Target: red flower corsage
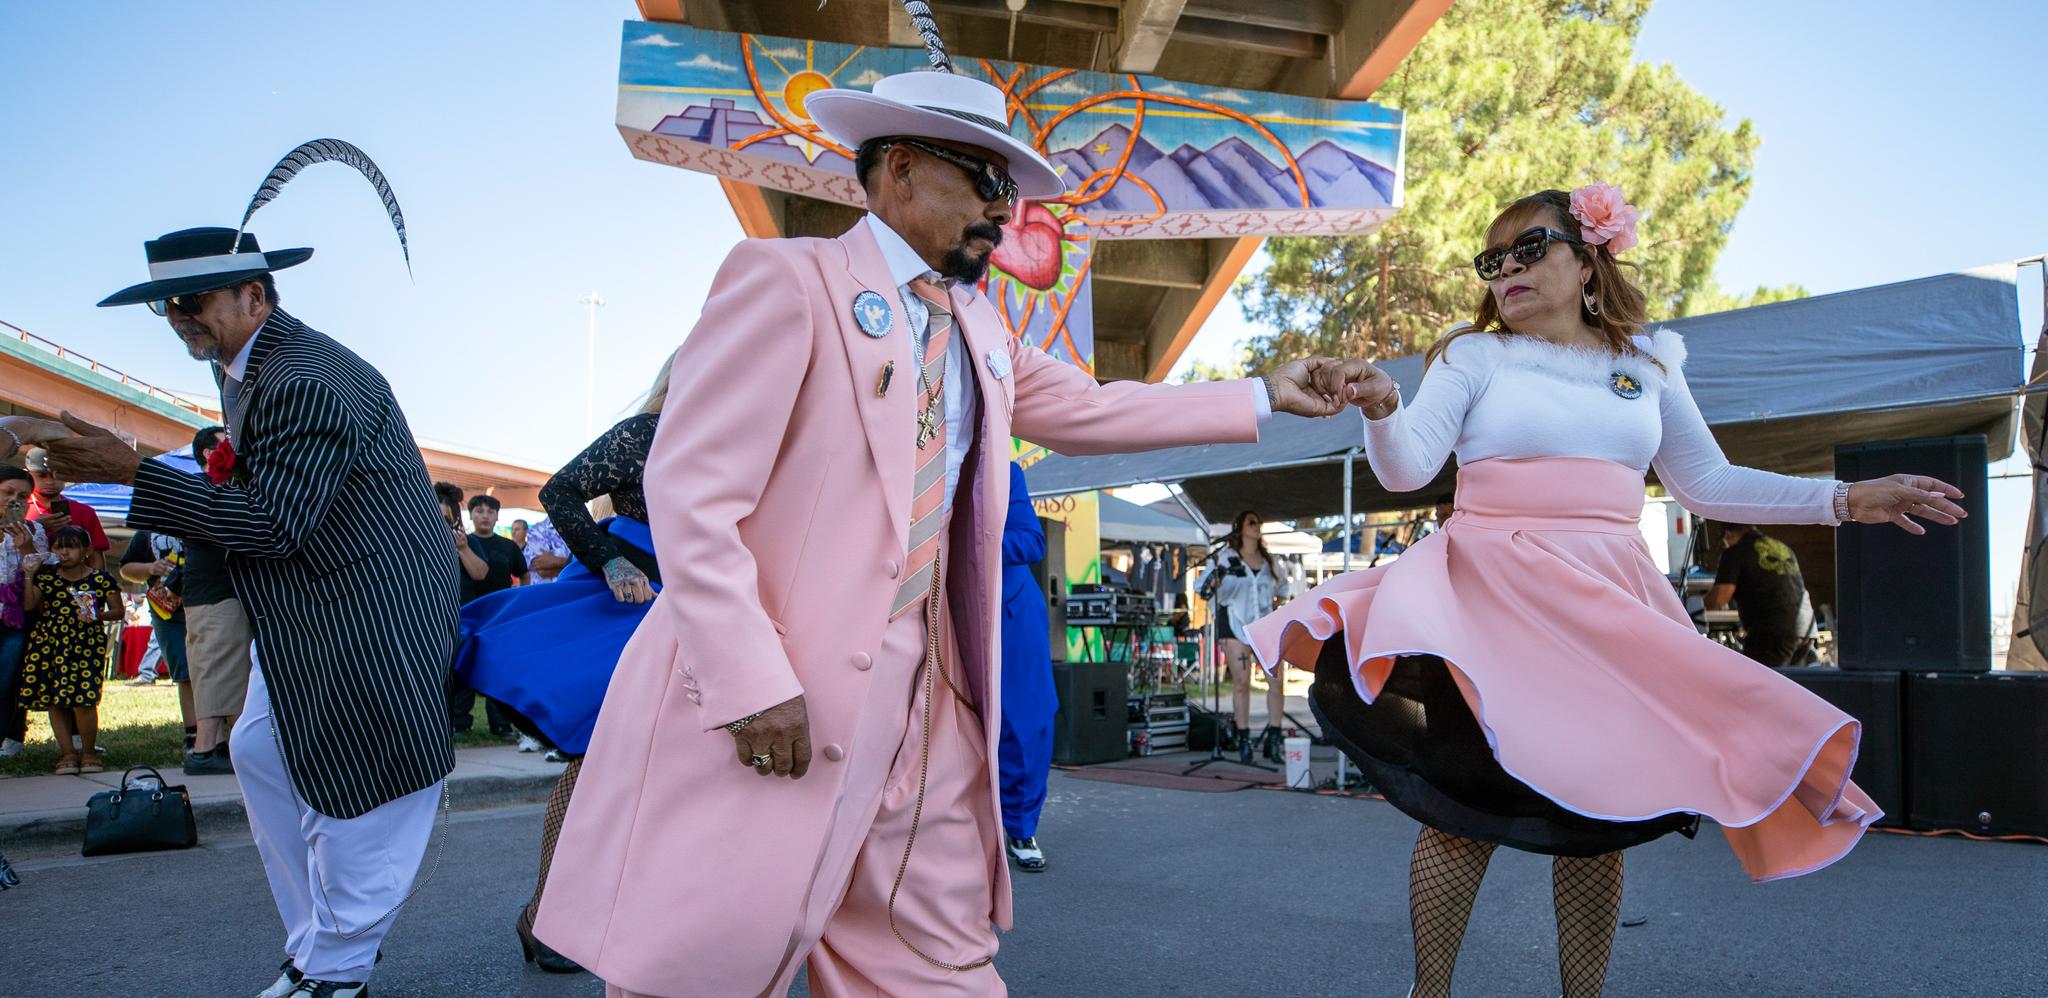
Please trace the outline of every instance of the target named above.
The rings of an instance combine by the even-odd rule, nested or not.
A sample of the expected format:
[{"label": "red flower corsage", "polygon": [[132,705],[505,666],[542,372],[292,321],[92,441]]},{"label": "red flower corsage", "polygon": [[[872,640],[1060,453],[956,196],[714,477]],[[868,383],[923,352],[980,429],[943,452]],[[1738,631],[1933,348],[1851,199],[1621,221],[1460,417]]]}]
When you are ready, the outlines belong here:
[{"label": "red flower corsage", "polygon": [[228,483],[245,484],[249,478],[249,473],[241,463],[230,441],[224,436],[218,446],[209,454],[206,465],[206,475],[213,484],[219,485]]}]

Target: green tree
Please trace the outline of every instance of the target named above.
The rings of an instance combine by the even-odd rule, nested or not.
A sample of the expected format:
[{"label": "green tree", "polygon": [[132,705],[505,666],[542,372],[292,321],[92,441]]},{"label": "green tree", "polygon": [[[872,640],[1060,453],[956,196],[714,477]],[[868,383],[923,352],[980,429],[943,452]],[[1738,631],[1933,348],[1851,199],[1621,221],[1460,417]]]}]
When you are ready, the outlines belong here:
[{"label": "green tree", "polygon": [[[1247,343],[1246,367],[1261,372],[1288,358],[1317,353],[1374,357],[1416,352],[1457,321],[1468,319],[1485,288],[1469,267],[1489,222],[1508,201],[1544,188],[1567,189],[1598,180],[1617,184],[1644,215],[1640,244],[1623,255],[1649,299],[1653,318],[1666,318],[1745,303],[1713,288],[1712,268],[1748,192],[1757,137],[1747,119],[1727,128],[1723,109],[1685,84],[1671,67],[1637,64],[1632,49],[1651,0],[1495,0],[1485,4],[1455,4],[1373,99],[1406,111],[1406,202],[1379,231],[1359,238],[1278,238],[1267,243],[1268,267],[1245,280],[1243,302],[1247,319],[1269,331]],[[1804,292],[1761,288],[1755,298],[1791,297]]]}]

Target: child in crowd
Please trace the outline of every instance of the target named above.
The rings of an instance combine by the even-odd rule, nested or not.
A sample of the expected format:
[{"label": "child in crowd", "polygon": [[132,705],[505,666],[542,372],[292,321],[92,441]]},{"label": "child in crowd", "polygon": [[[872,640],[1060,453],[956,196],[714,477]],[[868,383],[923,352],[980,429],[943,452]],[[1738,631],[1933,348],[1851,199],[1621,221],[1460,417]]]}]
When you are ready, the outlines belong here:
[{"label": "child in crowd", "polygon": [[[91,537],[84,529],[71,524],[54,532],[48,541],[55,562],[43,565],[32,577],[24,592],[26,609],[33,617],[23,664],[19,703],[26,710],[47,710],[61,757],[53,771],[57,776],[102,772],[95,749],[98,709],[109,637],[104,623],[123,619],[124,606],[117,583],[104,571],[91,568],[87,562],[92,552]],[[80,738],[78,748],[73,748],[73,736]]]}]

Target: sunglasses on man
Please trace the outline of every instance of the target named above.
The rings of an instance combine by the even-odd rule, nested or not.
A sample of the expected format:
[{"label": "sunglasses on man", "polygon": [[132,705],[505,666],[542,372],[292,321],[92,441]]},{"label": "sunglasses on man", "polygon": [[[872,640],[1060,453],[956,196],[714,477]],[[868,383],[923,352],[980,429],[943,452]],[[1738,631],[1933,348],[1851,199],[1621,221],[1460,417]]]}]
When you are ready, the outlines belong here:
[{"label": "sunglasses on man", "polygon": [[1499,278],[1506,258],[1511,254],[1517,262],[1527,267],[1543,259],[1547,254],[1549,243],[1554,241],[1577,245],[1583,241],[1542,226],[1529,229],[1516,236],[1507,247],[1488,248],[1474,257],[1473,264],[1476,272],[1482,280],[1490,282]]},{"label": "sunglasses on man", "polygon": [[976,194],[985,202],[993,203],[999,200],[1014,208],[1019,198],[1019,188],[1012,178],[1003,170],[992,163],[953,150],[912,139],[900,138],[891,140],[889,144],[901,144],[920,150],[961,169],[973,180]]},{"label": "sunglasses on man", "polygon": [[172,309],[186,317],[197,316],[204,309],[203,300],[209,296],[230,289],[222,288],[199,293],[176,296],[166,299],[151,301],[146,303],[151,312],[160,317],[166,316]]}]

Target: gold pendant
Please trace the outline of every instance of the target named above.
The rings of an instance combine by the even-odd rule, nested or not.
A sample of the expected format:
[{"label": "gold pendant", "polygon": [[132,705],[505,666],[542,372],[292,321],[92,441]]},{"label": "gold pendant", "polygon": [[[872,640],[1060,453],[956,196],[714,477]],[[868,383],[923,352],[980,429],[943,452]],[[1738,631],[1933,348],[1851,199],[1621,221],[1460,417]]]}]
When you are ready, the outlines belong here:
[{"label": "gold pendant", "polygon": [[936,432],[938,411],[936,403],[927,407],[918,417],[919,429],[917,437],[917,449],[921,451],[926,447]]}]

